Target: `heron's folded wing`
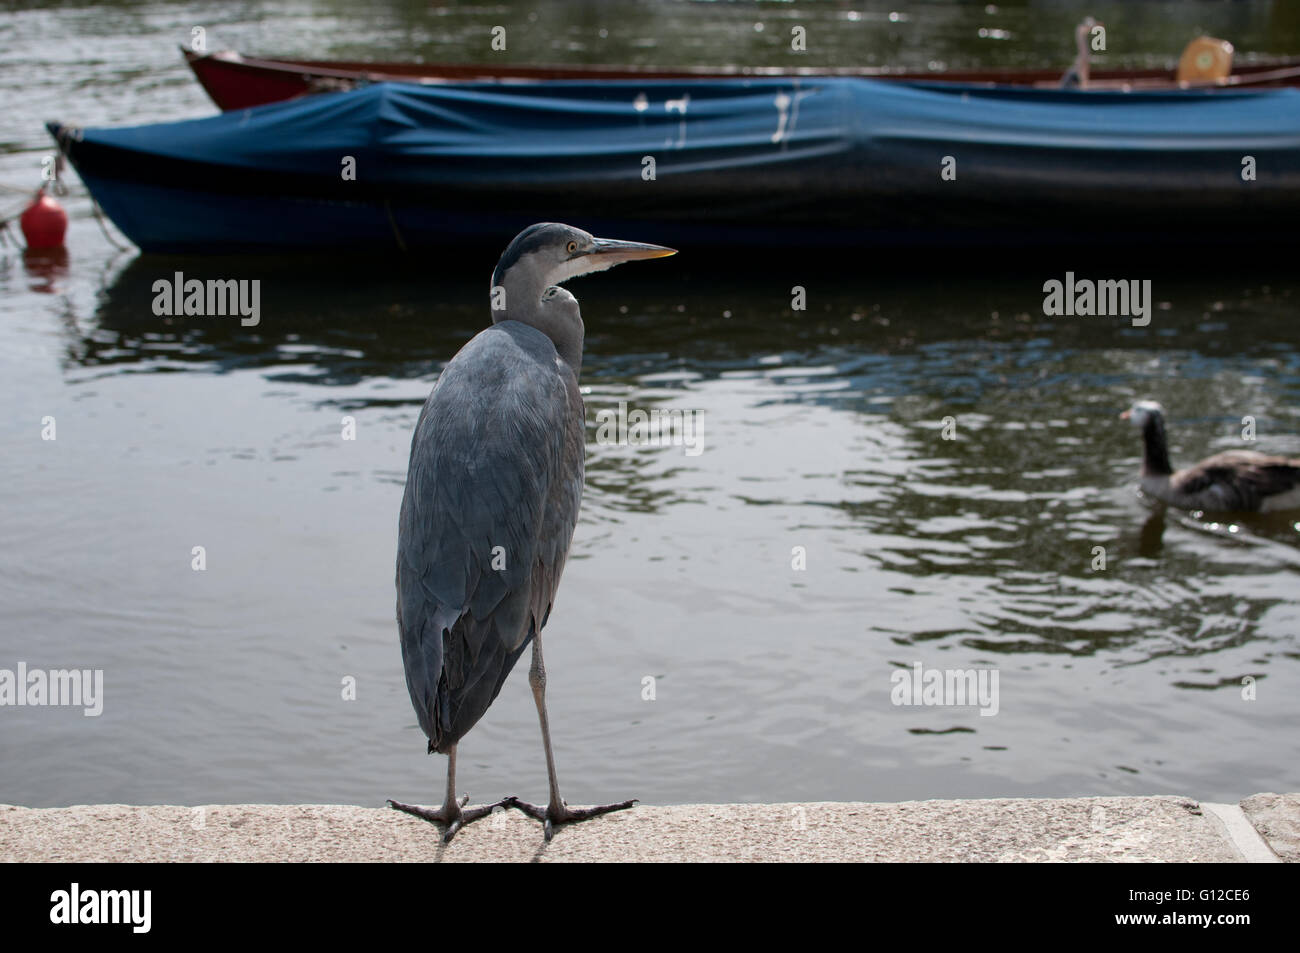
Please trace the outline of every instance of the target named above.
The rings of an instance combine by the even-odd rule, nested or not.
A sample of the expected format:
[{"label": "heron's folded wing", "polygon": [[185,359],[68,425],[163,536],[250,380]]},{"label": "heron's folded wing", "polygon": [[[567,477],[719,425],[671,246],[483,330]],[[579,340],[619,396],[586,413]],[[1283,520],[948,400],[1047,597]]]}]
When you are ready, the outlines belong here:
[{"label": "heron's folded wing", "polygon": [[462,736],[490,705],[531,635],[543,625],[556,589],[576,520],[582,485],[582,442],[581,403],[572,374],[561,374],[550,340],[532,329],[504,329],[499,325],[479,335],[448,365],[425,406],[415,432],[399,526],[398,611],[409,690],[425,731],[436,744]]}]

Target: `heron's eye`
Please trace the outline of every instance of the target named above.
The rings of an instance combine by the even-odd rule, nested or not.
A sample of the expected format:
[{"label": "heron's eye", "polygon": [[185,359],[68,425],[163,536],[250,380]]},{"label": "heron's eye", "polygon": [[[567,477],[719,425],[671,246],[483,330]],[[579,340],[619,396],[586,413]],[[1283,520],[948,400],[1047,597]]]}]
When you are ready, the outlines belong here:
[{"label": "heron's eye", "polygon": [[573,255],[576,251],[578,247],[577,242],[572,240],[568,242],[566,247],[568,254]]}]

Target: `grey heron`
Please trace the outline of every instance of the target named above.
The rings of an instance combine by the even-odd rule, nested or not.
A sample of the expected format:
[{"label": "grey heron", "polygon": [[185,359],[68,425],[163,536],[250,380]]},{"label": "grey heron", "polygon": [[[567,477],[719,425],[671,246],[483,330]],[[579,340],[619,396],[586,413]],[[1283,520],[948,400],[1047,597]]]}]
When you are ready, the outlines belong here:
[{"label": "grey heron", "polygon": [[[585,329],[576,298],[559,283],[628,261],[673,255],[676,250],[656,245],[601,239],[568,224],[540,223],[523,230],[507,247],[494,270],[490,291],[493,323],[468,342],[447,364],[424,405],[414,432],[400,517],[396,570],[397,614],[407,687],[430,751],[449,755],[445,801],[439,810],[389,801],[391,807],[446,826],[447,842],[463,826],[499,807],[515,807],[544,823],[548,841],[555,826],[633,806],[634,800],[587,808],[569,808],[560,795],[545,703],[546,676],[541,643],[578,517],[584,481],[585,413],[578,385]],[[489,708],[516,662],[531,642],[532,656],[529,679],[536,704],[549,777],[549,804],[544,808],[510,797],[489,805],[466,808],[468,797],[456,800],[456,745]]]},{"label": "grey heron", "polygon": [[1074,88],[1087,89],[1090,81],[1090,61],[1089,36],[1095,26],[1104,26],[1092,17],[1087,15],[1077,26],[1075,31],[1076,43],[1076,57],[1071,66],[1062,77],[1059,84],[1060,88]]}]

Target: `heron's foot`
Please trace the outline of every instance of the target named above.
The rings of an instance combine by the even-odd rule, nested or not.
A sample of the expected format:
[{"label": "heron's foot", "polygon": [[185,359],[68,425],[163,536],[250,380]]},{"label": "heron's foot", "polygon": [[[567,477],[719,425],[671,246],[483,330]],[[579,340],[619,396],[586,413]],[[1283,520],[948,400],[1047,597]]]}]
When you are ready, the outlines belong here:
[{"label": "heron's foot", "polygon": [[563,800],[558,804],[552,803],[545,808],[523,801],[516,797],[510,796],[503,800],[506,806],[516,808],[533,818],[543,822],[545,841],[551,841],[555,827],[564,824],[579,822],[612,812],[631,808],[639,801],[635,799],[604,805],[581,808],[570,808]]},{"label": "heron's foot", "polygon": [[449,843],[458,831],[466,825],[489,815],[498,807],[507,808],[513,799],[507,798],[492,804],[465,808],[469,798],[466,794],[459,802],[451,802],[438,809],[434,809],[402,803],[389,799],[388,804],[395,809],[446,827],[443,837],[444,843]]}]

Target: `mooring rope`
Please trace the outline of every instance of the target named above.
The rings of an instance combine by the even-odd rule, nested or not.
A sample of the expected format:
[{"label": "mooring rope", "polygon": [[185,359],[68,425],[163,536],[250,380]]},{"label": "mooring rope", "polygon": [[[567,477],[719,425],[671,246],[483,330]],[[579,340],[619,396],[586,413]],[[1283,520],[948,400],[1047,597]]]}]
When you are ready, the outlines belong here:
[{"label": "mooring rope", "polygon": [[[52,190],[55,194],[65,196],[69,193],[63,181],[63,173],[65,166],[65,159],[69,143],[78,137],[73,127],[61,126],[56,136],[58,151],[56,158],[54,181]],[[120,251],[127,251],[129,247],[118,242],[109,231],[101,209],[95,197],[88,192],[93,215],[106,239],[112,247]]]},{"label": "mooring rope", "polygon": [[123,245],[117,242],[109,232],[101,210],[98,203],[93,196],[89,196],[94,216],[108,242],[114,247],[120,251],[128,250],[128,246]]},{"label": "mooring rope", "polygon": [[10,228],[12,218],[0,220],[0,245],[6,245],[11,241],[21,250],[25,251],[26,247],[18,238],[16,234]]}]

